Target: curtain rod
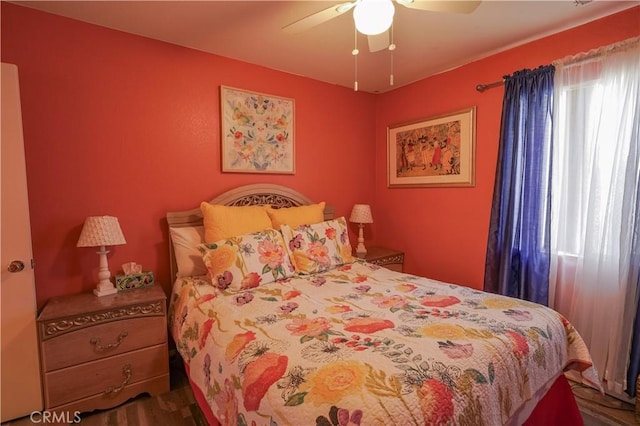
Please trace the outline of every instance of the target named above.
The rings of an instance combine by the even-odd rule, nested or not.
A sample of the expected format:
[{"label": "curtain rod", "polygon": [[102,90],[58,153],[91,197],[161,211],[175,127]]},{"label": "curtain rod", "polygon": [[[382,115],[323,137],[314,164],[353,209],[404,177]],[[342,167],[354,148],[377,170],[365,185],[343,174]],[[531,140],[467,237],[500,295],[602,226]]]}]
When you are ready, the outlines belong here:
[{"label": "curtain rod", "polygon": [[640,41],[640,36],[636,36],[613,44],[598,48],[585,52],[555,60],[551,63],[555,66],[562,65],[571,65],[577,63],[583,62],[625,49],[635,47]]},{"label": "curtain rod", "polygon": [[504,84],[504,80],[500,80],[502,81],[497,81],[492,83],[484,84],[479,84],[476,86],[476,90],[480,92],[484,92],[487,88],[488,89],[499,86]]},{"label": "curtain rod", "polygon": [[[636,36],[631,38],[586,52],[556,60],[551,63],[555,66],[560,65],[560,64],[567,65],[584,61],[598,57],[605,54],[632,47],[640,42],[640,36]],[[503,80],[485,84],[478,84],[475,89],[480,92],[483,92],[488,89],[500,86],[504,84],[504,78]]]}]

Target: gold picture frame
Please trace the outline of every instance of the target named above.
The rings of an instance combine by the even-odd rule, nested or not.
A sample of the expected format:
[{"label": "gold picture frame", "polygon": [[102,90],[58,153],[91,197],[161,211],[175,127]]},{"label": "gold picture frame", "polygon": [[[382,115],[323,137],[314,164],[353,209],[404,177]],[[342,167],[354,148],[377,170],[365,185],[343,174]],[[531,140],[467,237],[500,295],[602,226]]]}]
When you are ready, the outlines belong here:
[{"label": "gold picture frame", "polygon": [[476,106],[462,110],[412,122],[388,126],[387,158],[388,187],[473,187],[475,183],[475,148]]},{"label": "gold picture frame", "polygon": [[221,142],[222,172],[290,174],[295,174],[294,120],[295,106],[293,99],[253,92],[226,86],[220,86],[221,114]]}]

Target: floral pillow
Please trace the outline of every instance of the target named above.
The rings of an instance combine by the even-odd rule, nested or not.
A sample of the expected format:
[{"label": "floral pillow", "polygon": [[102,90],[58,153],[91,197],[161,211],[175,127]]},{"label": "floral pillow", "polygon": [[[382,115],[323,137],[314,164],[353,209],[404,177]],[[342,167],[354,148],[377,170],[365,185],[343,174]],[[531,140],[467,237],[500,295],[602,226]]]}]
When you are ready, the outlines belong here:
[{"label": "floral pillow", "polygon": [[303,225],[293,228],[287,225],[282,225],[281,230],[290,252],[297,272],[301,274],[310,274],[326,271],[336,266],[353,262],[352,249],[349,240],[347,224],[344,216],[336,219],[315,224]]},{"label": "floral pillow", "polygon": [[295,269],[292,263],[281,233],[274,229],[267,229],[263,231],[224,239],[211,243],[202,244],[203,260],[213,284],[221,290],[244,290],[281,279],[289,278],[295,274]]}]

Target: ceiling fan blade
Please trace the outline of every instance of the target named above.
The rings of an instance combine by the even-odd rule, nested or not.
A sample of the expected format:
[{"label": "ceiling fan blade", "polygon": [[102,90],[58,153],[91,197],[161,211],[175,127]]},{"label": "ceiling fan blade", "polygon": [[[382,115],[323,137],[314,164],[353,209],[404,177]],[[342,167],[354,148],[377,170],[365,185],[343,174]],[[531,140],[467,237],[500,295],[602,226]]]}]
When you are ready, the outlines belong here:
[{"label": "ceiling fan blade", "polygon": [[479,5],[482,1],[451,1],[421,0],[396,0],[397,3],[409,8],[437,12],[446,12],[467,14],[473,12]]},{"label": "ceiling fan blade", "polygon": [[338,4],[303,18],[283,27],[282,30],[288,33],[294,34],[302,32],[328,21],[352,9],[356,5],[356,1],[349,2]]},{"label": "ceiling fan blade", "polygon": [[371,52],[375,52],[387,49],[389,45],[389,41],[390,37],[389,30],[384,32],[376,35],[367,35],[369,50]]}]

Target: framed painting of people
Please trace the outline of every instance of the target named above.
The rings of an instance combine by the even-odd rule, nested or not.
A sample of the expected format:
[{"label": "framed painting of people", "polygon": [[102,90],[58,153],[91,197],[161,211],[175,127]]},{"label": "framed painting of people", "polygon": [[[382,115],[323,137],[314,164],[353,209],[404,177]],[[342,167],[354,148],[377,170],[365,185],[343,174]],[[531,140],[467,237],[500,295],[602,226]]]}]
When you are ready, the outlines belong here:
[{"label": "framed painting of people", "polygon": [[462,110],[416,121],[388,126],[387,162],[388,176],[388,187],[471,187],[475,185],[475,106]]}]

